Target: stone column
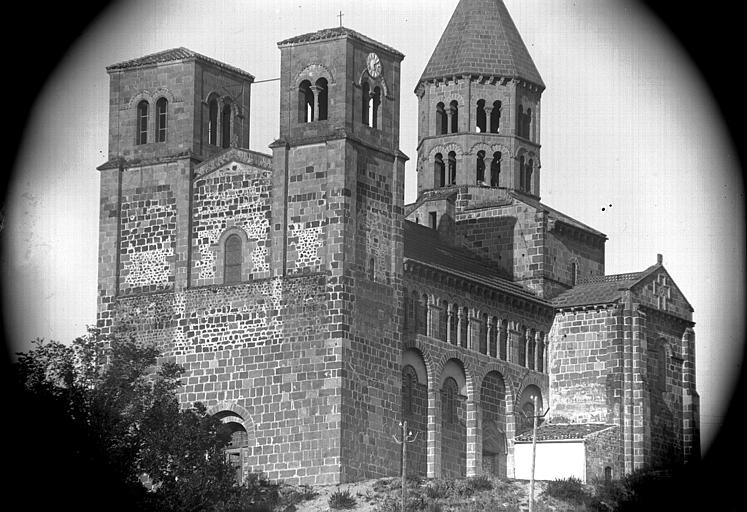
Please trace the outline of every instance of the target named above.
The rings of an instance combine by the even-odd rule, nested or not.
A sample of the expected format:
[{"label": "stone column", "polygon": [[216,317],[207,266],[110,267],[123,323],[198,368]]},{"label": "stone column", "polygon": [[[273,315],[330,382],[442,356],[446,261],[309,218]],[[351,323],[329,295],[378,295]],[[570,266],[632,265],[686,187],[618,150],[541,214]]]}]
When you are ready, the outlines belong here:
[{"label": "stone column", "polygon": [[495,328],[489,316],[488,318],[487,323],[487,340],[488,348],[487,353],[492,357],[497,357],[497,337],[495,332]]},{"label": "stone column", "polygon": [[427,467],[426,474],[427,478],[439,478],[441,474],[441,409],[440,390],[428,388],[428,395],[427,432],[427,455],[426,463]]},{"label": "stone column", "polygon": [[515,428],[514,403],[515,399],[512,394],[506,393],[506,398],[505,415],[506,421],[505,426],[506,446],[507,450],[506,463],[506,476],[510,478],[515,478],[514,446]]},{"label": "stone column", "polygon": [[531,355],[530,354],[530,346],[532,341],[531,330],[527,329],[524,339],[525,347],[525,359],[522,363],[526,368],[530,368],[529,364]]},{"label": "stone column", "polygon": [[452,121],[454,110],[450,107],[446,108],[447,122],[447,128],[446,133],[455,133],[453,132],[452,131]]},{"label": "stone column", "polygon": [[468,341],[468,348],[475,351],[479,352],[480,325],[481,321],[477,317],[469,316]]},{"label": "stone column", "polygon": [[427,335],[431,337],[437,338],[438,330],[438,308],[436,304],[429,299],[428,307],[427,324]]},{"label": "stone column", "polygon": [[454,344],[457,342],[453,339],[452,326],[453,322],[452,311],[455,305],[450,303],[444,312],[447,316],[446,317],[447,322],[446,323],[446,331],[447,329],[446,337],[447,343]]},{"label": "stone column", "polygon": [[482,436],[480,406],[475,396],[467,399],[466,438],[466,477],[476,476],[481,473],[482,467]]},{"label": "stone column", "polygon": [[486,119],[486,133],[491,133],[492,126],[491,125],[491,114],[493,107],[491,106],[485,106],[484,108]]},{"label": "stone column", "polygon": [[542,354],[540,353],[540,349],[542,345],[542,341],[541,336],[538,330],[535,335],[535,339],[534,341],[535,345],[534,352],[534,369],[539,371],[540,367],[539,363],[542,359]]},{"label": "stone column", "polygon": [[457,331],[458,345],[462,347],[467,347],[467,339],[464,339],[469,336],[469,329],[467,329],[466,336],[463,330],[464,323],[468,321],[468,319],[464,313],[464,308],[460,307],[458,310],[458,326]]},{"label": "stone column", "polygon": [[319,111],[319,94],[320,88],[315,85],[311,85],[310,88],[313,94],[314,100],[314,106],[313,104],[314,109],[312,114],[312,118],[308,121],[315,121],[318,119]]}]

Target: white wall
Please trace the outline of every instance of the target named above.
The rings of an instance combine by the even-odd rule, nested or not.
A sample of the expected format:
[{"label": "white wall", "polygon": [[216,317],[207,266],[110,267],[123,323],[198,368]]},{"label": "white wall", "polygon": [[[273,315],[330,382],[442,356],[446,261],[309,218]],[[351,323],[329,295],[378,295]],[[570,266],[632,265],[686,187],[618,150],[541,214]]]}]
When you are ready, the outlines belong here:
[{"label": "white wall", "polygon": [[[536,447],[535,480],[551,480],[572,477],[579,478],[582,482],[586,481],[584,444],[582,440],[565,442],[537,442]],[[515,443],[515,478],[529,480],[531,476],[532,452],[532,443]]]}]

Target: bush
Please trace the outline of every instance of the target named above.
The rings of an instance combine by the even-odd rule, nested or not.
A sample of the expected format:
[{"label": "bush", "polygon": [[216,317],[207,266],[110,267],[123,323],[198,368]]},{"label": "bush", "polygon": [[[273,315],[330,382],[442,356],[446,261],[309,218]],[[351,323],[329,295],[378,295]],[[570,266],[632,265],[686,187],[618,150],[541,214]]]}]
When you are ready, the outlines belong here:
[{"label": "bush", "polygon": [[583,483],[579,479],[572,477],[565,479],[558,479],[548,482],[544,494],[548,495],[560,500],[577,504],[585,504],[589,502],[591,498],[591,494],[586,489]]},{"label": "bush", "polygon": [[474,492],[484,491],[493,489],[493,484],[490,478],[484,475],[477,476],[471,477],[467,479],[468,487]]},{"label": "bush", "polygon": [[328,502],[330,509],[350,509],[354,508],[357,504],[356,499],[352,496],[348,490],[342,491],[337,490],[329,498]]},{"label": "bush", "polygon": [[453,482],[447,480],[437,479],[428,483],[424,488],[424,493],[428,498],[435,499],[446,498],[454,493]]}]

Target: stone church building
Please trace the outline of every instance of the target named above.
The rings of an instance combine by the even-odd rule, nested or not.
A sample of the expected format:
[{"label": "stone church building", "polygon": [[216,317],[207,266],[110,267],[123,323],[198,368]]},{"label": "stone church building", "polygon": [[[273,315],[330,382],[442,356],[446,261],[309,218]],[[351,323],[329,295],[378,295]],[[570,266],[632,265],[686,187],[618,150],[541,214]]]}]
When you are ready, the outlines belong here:
[{"label": "stone church building", "polygon": [[586,477],[621,475],[643,466],[688,462],[700,453],[692,309],[659,259],[647,270],[605,276],[605,235],[541,202],[541,96],[545,86],[502,0],[461,0],[414,89],[419,104],[417,124],[417,201],[404,205],[405,154],[399,149],[401,52],[350,29],[339,26],[280,41],[280,137],[270,145],[272,155],[249,150],[251,74],[181,47],[110,66],[109,159],[101,165],[98,325],[105,334],[126,330],[142,342],[157,344],[167,358],[186,368],[180,398],[186,406],[200,400],[234,432],[227,454],[241,471],[264,471],[270,478],[309,484],[345,482],[398,474],[401,450],[393,439],[403,419],[419,435],[407,453],[411,472],[433,478],[478,475],[520,476],[520,453],[534,412],[550,411],[538,433],[542,447],[576,440]]}]

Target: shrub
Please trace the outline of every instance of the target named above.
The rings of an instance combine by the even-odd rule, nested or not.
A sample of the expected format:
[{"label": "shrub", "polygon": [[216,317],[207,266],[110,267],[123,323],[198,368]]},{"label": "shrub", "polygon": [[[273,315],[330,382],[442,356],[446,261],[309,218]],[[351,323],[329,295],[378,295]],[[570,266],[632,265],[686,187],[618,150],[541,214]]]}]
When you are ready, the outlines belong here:
[{"label": "shrub", "polygon": [[484,475],[477,476],[471,477],[467,479],[468,487],[474,492],[489,490],[493,489],[493,484],[490,478]]},{"label": "shrub", "polygon": [[548,482],[544,494],[551,496],[560,500],[577,504],[584,504],[590,501],[591,496],[583,484],[579,479],[572,477],[565,479],[558,479]]},{"label": "shrub", "polygon": [[428,483],[424,488],[424,493],[428,498],[435,499],[445,498],[449,496],[454,492],[453,483],[447,480],[437,479]]},{"label": "shrub", "polygon": [[356,499],[352,496],[348,490],[342,491],[338,490],[333,493],[329,498],[328,503],[331,509],[350,509],[354,508],[357,504]]}]

